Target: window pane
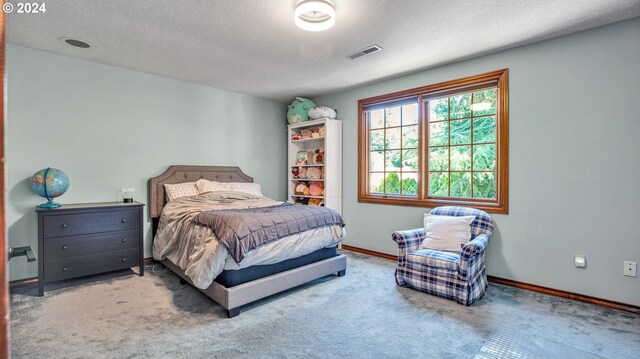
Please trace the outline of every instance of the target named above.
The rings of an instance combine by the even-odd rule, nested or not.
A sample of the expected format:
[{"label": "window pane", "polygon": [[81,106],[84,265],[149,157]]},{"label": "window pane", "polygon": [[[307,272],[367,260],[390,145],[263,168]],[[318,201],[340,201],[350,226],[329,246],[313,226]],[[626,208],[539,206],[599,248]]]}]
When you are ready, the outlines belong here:
[{"label": "window pane", "polygon": [[371,171],[384,171],[384,153],[381,151],[371,151],[369,155],[370,162],[369,169]]},{"label": "window pane", "polygon": [[450,137],[451,145],[460,144],[471,144],[471,120],[467,119],[468,120],[459,120],[451,121],[450,123],[451,139]]},{"label": "window pane", "polygon": [[448,196],[448,192],[449,178],[447,172],[437,172],[429,174],[429,196]]},{"label": "window pane", "polygon": [[431,148],[429,151],[429,171],[448,171],[448,163],[449,161],[448,156],[448,152],[447,148]]},{"label": "window pane", "polygon": [[386,189],[386,193],[389,194],[400,194],[400,179],[397,173],[391,173],[389,174],[388,174],[385,180]]},{"label": "window pane", "polygon": [[417,124],[418,122],[418,104],[414,104],[410,105],[404,106],[402,108],[402,125],[408,125]]},{"label": "window pane", "polygon": [[487,198],[496,199],[496,189],[495,172],[474,172],[473,177],[473,187],[474,185],[473,194],[473,198]]},{"label": "window pane", "polygon": [[387,137],[385,142],[386,148],[387,149],[400,149],[401,147],[401,128],[399,127],[397,128],[387,129],[386,131],[386,135]]},{"label": "window pane", "polygon": [[428,101],[429,113],[429,122],[444,120],[448,120],[448,98],[437,99]]},{"label": "window pane", "polygon": [[417,173],[404,173],[403,171],[402,176],[401,187],[403,195],[407,195],[416,196],[417,194],[417,182],[418,178]]},{"label": "window pane", "polygon": [[496,113],[496,88],[482,91],[474,92],[473,95],[473,103],[472,108],[475,116],[487,115]]},{"label": "window pane", "polygon": [[494,143],[489,145],[477,145],[473,146],[473,170],[475,171],[494,170],[496,166],[496,158],[495,147]]},{"label": "window pane", "polygon": [[370,128],[373,129],[380,128],[384,127],[384,110],[380,109],[382,110],[369,111],[370,124]]},{"label": "window pane", "polygon": [[464,197],[471,198],[471,172],[455,172],[450,174],[450,182],[451,180],[450,189],[450,197]]},{"label": "window pane", "polygon": [[459,118],[467,118],[471,116],[471,94],[461,94],[463,95],[454,96],[450,97],[450,119]]},{"label": "window pane", "polygon": [[401,122],[401,107],[392,107],[394,108],[385,109],[386,113],[386,120],[385,127],[387,127],[400,126]]},{"label": "window pane", "polygon": [[399,150],[391,150],[385,152],[385,170],[388,171],[399,171],[401,163],[400,162],[400,155],[401,151]]},{"label": "window pane", "polygon": [[413,125],[415,126],[402,127],[402,148],[418,148],[418,125]]},{"label": "window pane", "polygon": [[384,130],[372,130],[374,131],[370,131],[370,150],[383,150],[384,148]]},{"label": "window pane", "polygon": [[413,149],[409,150],[403,150],[402,153],[402,171],[417,171],[418,169],[418,150],[416,149]]},{"label": "window pane", "polygon": [[495,116],[488,117],[474,118],[473,123],[473,139],[474,143],[479,143],[496,142],[496,120]]},{"label": "window pane", "polygon": [[448,122],[441,122],[435,123],[430,124],[429,135],[429,146],[440,146],[449,144],[448,135],[449,129]]},{"label": "window pane", "polygon": [[451,164],[450,171],[471,171],[471,146],[454,146],[450,148]]},{"label": "window pane", "polygon": [[369,184],[370,188],[369,189],[370,193],[384,193],[384,173],[370,173],[369,178]]}]

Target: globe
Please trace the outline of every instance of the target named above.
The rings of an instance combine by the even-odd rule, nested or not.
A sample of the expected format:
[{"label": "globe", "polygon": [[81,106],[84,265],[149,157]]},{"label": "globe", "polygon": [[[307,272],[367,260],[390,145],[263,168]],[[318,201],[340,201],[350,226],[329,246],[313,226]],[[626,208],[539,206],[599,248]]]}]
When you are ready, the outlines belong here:
[{"label": "globe", "polygon": [[36,172],[30,179],[30,187],[33,193],[48,200],[48,202],[38,205],[39,208],[56,208],[61,206],[61,204],[53,202],[53,198],[59,197],[67,191],[69,187],[69,179],[67,175],[60,170],[48,167],[49,168],[42,169]]},{"label": "globe", "polygon": [[309,119],[308,111],[316,105],[313,102],[305,98],[297,97],[288,107],[287,115],[287,119],[289,124],[294,124],[306,121],[310,120]]}]

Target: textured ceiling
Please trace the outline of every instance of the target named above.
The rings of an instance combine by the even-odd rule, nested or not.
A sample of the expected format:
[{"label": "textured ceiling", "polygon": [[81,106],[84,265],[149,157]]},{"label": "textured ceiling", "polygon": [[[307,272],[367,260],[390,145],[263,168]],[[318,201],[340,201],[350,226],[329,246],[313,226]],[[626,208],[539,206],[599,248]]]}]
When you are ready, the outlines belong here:
[{"label": "textured ceiling", "polygon": [[[106,1],[54,0],[46,2],[47,12],[43,14],[9,14],[8,19],[8,42],[69,56],[272,99],[287,101],[296,95],[313,96],[345,89],[385,78],[614,22],[640,15],[639,0],[401,0],[336,0],[337,22],[333,29],[318,33],[306,32],[296,27],[293,20],[294,0],[112,0]],[[93,49],[77,49],[58,41],[63,36],[77,37],[95,44]],[[383,51],[353,60],[345,56],[372,44],[383,46]]]}]

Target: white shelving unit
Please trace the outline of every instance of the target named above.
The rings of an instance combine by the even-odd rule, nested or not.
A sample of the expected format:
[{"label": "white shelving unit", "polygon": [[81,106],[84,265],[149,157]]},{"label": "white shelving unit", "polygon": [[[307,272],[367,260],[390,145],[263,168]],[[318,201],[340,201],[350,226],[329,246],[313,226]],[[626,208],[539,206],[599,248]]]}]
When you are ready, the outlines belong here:
[{"label": "white shelving unit", "polygon": [[[340,213],[342,212],[342,121],[322,119],[294,124],[288,126],[288,200],[293,203],[307,202],[311,199],[320,199],[325,207],[334,209]],[[324,185],[324,195],[316,196],[300,194],[295,194],[295,189],[298,184],[304,183],[309,187],[312,182],[318,182]],[[310,162],[298,163],[298,153],[302,151],[311,152],[317,149],[324,150],[323,163]],[[293,173],[295,169],[307,171],[311,168],[321,169],[323,176],[318,179],[295,177]],[[301,134],[301,130],[309,130],[313,132],[318,132],[324,126],[324,137],[293,140],[292,135]]]}]

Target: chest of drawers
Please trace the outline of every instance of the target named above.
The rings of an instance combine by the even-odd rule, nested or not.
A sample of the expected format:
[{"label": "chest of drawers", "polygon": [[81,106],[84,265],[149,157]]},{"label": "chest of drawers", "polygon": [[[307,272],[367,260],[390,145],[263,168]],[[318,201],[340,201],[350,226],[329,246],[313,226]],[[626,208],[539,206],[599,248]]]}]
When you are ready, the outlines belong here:
[{"label": "chest of drawers", "polygon": [[38,220],[38,262],[39,295],[43,296],[45,283],[139,266],[139,275],[144,275],[143,246],[143,204],[138,202],[127,203],[119,202],[105,202],[103,203],[67,204],[55,209],[36,209]]}]

